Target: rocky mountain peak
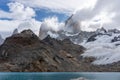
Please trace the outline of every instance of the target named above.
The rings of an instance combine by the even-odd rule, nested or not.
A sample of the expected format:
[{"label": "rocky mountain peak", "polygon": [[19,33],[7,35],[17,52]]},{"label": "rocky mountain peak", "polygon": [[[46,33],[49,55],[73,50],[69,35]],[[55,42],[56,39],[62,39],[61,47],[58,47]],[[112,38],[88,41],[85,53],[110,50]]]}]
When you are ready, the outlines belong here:
[{"label": "rocky mountain peak", "polygon": [[18,34],[18,29],[17,28],[13,31],[13,35],[16,34]]},{"label": "rocky mountain peak", "polygon": [[33,44],[37,42],[39,42],[39,38],[29,29],[27,30],[25,30],[20,33],[12,35],[11,37],[6,38],[5,43],[6,44],[13,44],[11,45],[15,44],[13,45],[18,45],[18,44],[22,46],[32,45]]},{"label": "rocky mountain peak", "polygon": [[102,27],[102,28],[96,30],[96,34],[100,34],[99,33],[103,34],[107,33],[107,30],[106,29]]},{"label": "rocky mountain peak", "polygon": [[80,25],[81,27],[79,19],[78,21],[74,21],[73,17],[75,16],[73,14],[66,20],[65,25],[65,29],[66,27],[65,31],[75,34],[80,32],[81,30]]}]

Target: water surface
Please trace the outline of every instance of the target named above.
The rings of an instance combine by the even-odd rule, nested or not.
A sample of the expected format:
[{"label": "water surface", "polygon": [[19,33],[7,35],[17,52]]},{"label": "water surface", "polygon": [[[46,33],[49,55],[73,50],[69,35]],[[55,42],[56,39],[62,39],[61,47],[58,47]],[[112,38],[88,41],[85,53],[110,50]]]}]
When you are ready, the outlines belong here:
[{"label": "water surface", "polygon": [[88,73],[82,72],[63,72],[61,73],[57,72],[53,72],[47,73],[49,72],[39,73],[16,73],[18,72],[14,73],[9,73],[5,72],[7,73],[0,73],[0,80],[67,80],[76,79],[77,80],[77,78],[83,77],[89,80],[120,80],[120,73],[94,73],[86,72]]}]

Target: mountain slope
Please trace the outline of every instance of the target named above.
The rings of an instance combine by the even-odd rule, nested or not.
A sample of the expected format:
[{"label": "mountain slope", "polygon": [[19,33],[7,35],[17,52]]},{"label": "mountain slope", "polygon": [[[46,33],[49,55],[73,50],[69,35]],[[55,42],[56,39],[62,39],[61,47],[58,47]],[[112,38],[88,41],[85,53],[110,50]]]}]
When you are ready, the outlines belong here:
[{"label": "mountain slope", "polygon": [[86,49],[81,46],[73,44],[72,42],[66,39],[67,40],[59,41],[57,40],[49,37],[49,36],[43,40],[39,40],[39,38],[30,30],[25,30],[20,33],[12,35],[12,36],[7,38],[3,44],[3,45],[0,46],[1,59],[0,60],[1,61],[0,66],[0,71],[78,71],[80,66],[78,58],[80,54],[82,54],[84,51]]},{"label": "mountain slope", "polygon": [[112,29],[107,31],[107,30],[102,29],[98,31],[97,31],[95,35],[91,36],[87,41],[87,42],[82,45],[86,48],[87,48],[86,52],[83,54],[82,55],[82,56],[87,57],[92,57],[97,59],[92,62],[92,63],[96,65],[103,65],[115,63],[120,61],[120,52],[119,54],[120,50],[120,45],[119,47],[120,43],[120,31],[116,29]]}]

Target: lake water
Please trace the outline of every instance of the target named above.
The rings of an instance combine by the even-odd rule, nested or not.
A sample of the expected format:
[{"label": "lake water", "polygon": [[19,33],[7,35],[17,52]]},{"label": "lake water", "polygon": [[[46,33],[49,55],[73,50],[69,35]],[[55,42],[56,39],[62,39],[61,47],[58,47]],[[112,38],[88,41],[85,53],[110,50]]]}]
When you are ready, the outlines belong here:
[{"label": "lake water", "polygon": [[55,72],[51,72],[49,73],[46,72],[42,73],[0,73],[0,80],[72,80],[73,79],[78,80],[82,80],[77,78],[85,78],[89,80],[120,80],[120,73],[94,73],[86,72],[88,73],[82,72],[61,72],[63,73]]}]

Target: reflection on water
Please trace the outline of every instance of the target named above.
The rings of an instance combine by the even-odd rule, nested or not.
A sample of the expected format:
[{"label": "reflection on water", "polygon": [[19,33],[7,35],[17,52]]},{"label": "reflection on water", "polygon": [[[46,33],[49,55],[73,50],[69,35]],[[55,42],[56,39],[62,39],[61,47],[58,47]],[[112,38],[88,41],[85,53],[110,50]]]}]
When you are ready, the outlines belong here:
[{"label": "reflection on water", "polygon": [[90,80],[83,77],[79,77],[81,78],[71,79],[72,80]]},{"label": "reflection on water", "polygon": [[120,73],[88,73],[90,72],[86,73],[82,72],[76,72],[78,73],[74,72],[66,72],[60,73],[56,72],[46,73],[48,72],[44,73],[0,73],[0,80],[120,80]]}]

